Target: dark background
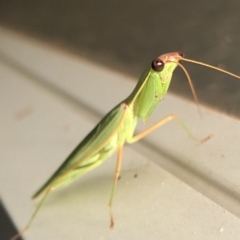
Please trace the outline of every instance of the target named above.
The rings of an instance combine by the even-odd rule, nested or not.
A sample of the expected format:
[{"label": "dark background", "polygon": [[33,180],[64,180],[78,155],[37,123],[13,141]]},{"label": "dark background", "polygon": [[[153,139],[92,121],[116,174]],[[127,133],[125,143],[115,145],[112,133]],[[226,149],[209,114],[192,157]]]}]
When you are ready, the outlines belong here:
[{"label": "dark background", "polygon": [[[61,0],[57,1],[35,0],[9,0],[0,2],[0,24],[54,45],[61,47],[90,60],[108,67],[131,75],[137,80],[142,70],[157,56],[167,52],[178,51],[184,52],[187,57],[220,66],[240,75],[240,26],[240,0],[211,0],[207,1],[169,0],[158,1],[154,0],[145,1],[135,0],[130,1],[125,0],[117,1],[109,0],[93,1]],[[240,81],[222,74],[192,64],[184,63],[189,71],[194,83],[200,102],[236,117],[240,117]],[[179,75],[176,82],[174,78],[169,90],[184,97],[193,99],[186,79],[179,69],[175,75]],[[8,219],[4,220],[0,211],[2,221],[0,228],[2,239],[6,239],[15,233]]]}]

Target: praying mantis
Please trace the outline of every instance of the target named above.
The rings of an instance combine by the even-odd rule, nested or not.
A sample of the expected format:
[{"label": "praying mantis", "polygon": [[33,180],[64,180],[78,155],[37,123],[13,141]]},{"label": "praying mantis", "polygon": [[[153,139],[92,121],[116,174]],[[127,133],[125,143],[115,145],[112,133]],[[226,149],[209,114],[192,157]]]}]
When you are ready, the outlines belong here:
[{"label": "praying mantis", "polygon": [[181,62],[185,61],[211,68],[230,75],[239,79],[240,77],[229,72],[211,65],[185,58],[182,53],[176,52],[172,52],[160,56],[153,60],[151,64],[146,69],[139,78],[138,82],[130,95],[116,106],[108,113],[101,120],[93,129],[79,144],[50,178],[32,197],[34,199],[40,196],[43,196],[29,220],[25,228],[10,240],[16,240],[29,228],[47,197],[52,191],[68,185],[84,174],[100,165],[115,152],[117,152],[117,160],[114,178],[109,202],[110,222],[110,227],[114,228],[114,219],[112,209],[113,199],[121,169],[122,156],[125,143],[133,143],[138,141],[156,129],[172,120],[177,121],[190,137],[194,138],[192,134],[180,119],[175,115],[170,115],[162,119],[138,134],[134,135],[135,128],[139,120],[146,121],[151,115],[159,103],[167,93],[172,77],[173,72],[178,65],[182,68],[186,75],[195,100],[198,106],[198,99],[189,75],[187,71]]}]

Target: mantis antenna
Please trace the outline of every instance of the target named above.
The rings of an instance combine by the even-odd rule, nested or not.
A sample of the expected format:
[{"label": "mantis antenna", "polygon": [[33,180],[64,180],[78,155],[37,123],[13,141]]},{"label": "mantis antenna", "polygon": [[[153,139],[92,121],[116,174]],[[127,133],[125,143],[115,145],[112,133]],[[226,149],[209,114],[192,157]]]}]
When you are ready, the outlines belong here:
[{"label": "mantis antenna", "polygon": [[198,64],[196,65],[201,65],[215,70],[219,71],[234,77],[240,79],[240,76],[232,73],[230,72],[217,67],[213,66],[212,65],[197,61],[189,59],[182,57],[181,56],[181,60],[188,62]]}]

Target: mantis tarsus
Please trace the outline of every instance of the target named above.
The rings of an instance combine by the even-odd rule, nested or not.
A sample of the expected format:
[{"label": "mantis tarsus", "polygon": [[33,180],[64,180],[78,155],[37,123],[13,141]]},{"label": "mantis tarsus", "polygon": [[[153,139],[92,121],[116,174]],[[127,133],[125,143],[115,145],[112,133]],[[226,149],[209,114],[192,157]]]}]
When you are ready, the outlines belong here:
[{"label": "mantis tarsus", "polygon": [[114,224],[112,209],[113,198],[120,172],[122,159],[123,147],[125,143],[134,143],[153,131],[157,128],[174,119],[183,127],[190,137],[192,137],[190,132],[176,115],[171,115],[159,121],[139,134],[134,135],[135,128],[139,119],[146,121],[150,116],[158,104],[163,98],[167,92],[169,87],[174,69],[179,65],[183,70],[187,77],[195,100],[198,105],[198,100],[189,75],[187,71],[180,62],[183,61],[190,62],[208,67],[225,73],[240,79],[239,76],[218,68],[211,65],[184,58],[182,53],[175,52],[162,55],[153,60],[152,62],[142,74],[136,86],[130,95],[111,110],[82,141],[44,185],[33,195],[33,200],[42,194],[43,196],[32,215],[25,228],[10,240],[15,240],[25,232],[30,226],[49,193],[56,189],[69,184],[85,173],[95,168],[101,164],[117,150],[117,161],[114,180],[109,201],[110,217],[110,227],[113,228]]}]

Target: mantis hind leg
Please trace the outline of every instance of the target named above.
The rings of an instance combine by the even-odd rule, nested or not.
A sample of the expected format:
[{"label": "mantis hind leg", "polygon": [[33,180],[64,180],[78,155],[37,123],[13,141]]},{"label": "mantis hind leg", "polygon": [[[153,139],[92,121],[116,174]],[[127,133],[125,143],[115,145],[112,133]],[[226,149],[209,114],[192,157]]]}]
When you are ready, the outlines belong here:
[{"label": "mantis hind leg", "polygon": [[41,200],[38,204],[35,210],[31,216],[26,226],[19,232],[10,239],[11,240],[15,240],[19,238],[28,230],[36,216],[38,212],[42,206],[47,197],[52,190],[52,188],[49,188],[44,195]]},{"label": "mantis hind leg", "polygon": [[117,162],[115,170],[114,180],[111,192],[111,194],[109,202],[109,206],[110,220],[110,228],[113,228],[114,226],[114,219],[112,210],[112,206],[114,194],[116,189],[117,183],[119,176],[121,168],[122,158],[123,146],[119,146],[118,148],[117,157]]},{"label": "mantis hind leg", "polygon": [[141,139],[147,135],[152,132],[156,129],[173,120],[175,120],[188,135],[191,138],[197,142],[200,143],[204,142],[210,138],[212,136],[209,136],[206,138],[202,140],[197,139],[181,120],[180,120],[178,116],[174,115],[170,115],[162,119],[151,126],[145,130],[136,135],[129,139],[127,139],[128,144],[129,143],[133,143]]}]

